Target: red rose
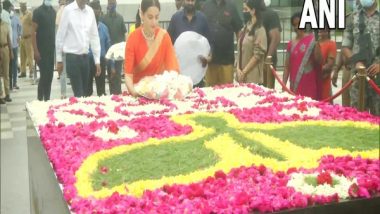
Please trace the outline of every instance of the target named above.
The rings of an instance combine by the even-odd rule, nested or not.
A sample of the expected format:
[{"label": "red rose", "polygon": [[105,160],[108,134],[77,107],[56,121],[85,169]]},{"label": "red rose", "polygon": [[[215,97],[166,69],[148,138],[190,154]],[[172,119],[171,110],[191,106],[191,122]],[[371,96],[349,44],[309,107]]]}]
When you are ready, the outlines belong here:
[{"label": "red rose", "polygon": [[330,173],[327,172],[324,172],[320,173],[317,177],[317,184],[320,185],[327,183],[327,184],[331,185],[333,184],[333,180],[330,174]]},{"label": "red rose", "polygon": [[258,169],[260,174],[260,175],[264,175],[266,171],[266,167],[264,165],[260,165]]},{"label": "red rose", "polygon": [[294,167],[292,167],[288,169],[287,172],[288,175],[292,173],[297,172],[297,169]]},{"label": "red rose", "polygon": [[220,171],[216,171],[215,174],[215,178],[216,178],[219,179],[217,178],[226,179],[226,175],[223,171],[219,170]]},{"label": "red rose", "polygon": [[299,103],[299,104],[297,108],[300,112],[303,112],[308,110],[307,105],[307,103],[306,102],[303,102]]},{"label": "red rose", "polygon": [[119,130],[119,129],[116,123],[114,122],[109,122],[108,125],[108,131],[112,133],[117,134]]},{"label": "red rose", "polygon": [[108,168],[106,166],[102,166],[100,169],[101,174],[107,174],[108,172]]}]

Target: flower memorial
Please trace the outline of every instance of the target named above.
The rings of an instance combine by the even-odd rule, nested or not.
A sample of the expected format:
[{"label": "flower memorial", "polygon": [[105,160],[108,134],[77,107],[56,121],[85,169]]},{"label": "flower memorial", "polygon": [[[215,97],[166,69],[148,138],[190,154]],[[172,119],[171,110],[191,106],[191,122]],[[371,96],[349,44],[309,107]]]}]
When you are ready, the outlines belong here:
[{"label": "flower memorial", "polygon": [[380,192],[379,145],[379,128],[380,118],[348,108],[316,101],[303,97],[290,95],[263,88],[253,84],[243,84],[193,90],[185,100],[148,100],[144,98],[134,98],[127,95],[68,99],[45,102],[30,102],[27,106],[58,179],[63,187],[63,194],[72,212],[77,213],[248,213],[255,211],[269,212],[361,198],[378,197]]}]

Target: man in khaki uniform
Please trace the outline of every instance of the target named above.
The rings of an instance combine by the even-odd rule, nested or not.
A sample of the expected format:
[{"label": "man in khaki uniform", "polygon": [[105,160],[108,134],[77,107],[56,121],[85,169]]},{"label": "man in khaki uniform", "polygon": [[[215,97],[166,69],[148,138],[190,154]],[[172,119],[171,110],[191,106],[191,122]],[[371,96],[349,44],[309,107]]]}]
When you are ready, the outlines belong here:
[{"label": "man in khaki uniform", "polygon": [[[4,104],[4,101],[9,102],[13,101],[10,99],[9,80],[9,67],[10,61],[13,57],[11,45],[11,40],[9,34],[9,25],[4,22],[3,22],[0,17],[0,76],[3,77],[3,85],[5,90],[5,94],[6,96],[4,100],[2,98],[0,101],[1,104]],[[3,94],[2,89],[0,86],[0,93]]]},{"label": "man in khaki uniform", "polygon": [[20,3],[21,17],[20,17],[22,28],[22,33],[20,45],[21,70],[21,74],[19,77],[21,78],[26,76],[26,67],[28,64],[29,68],[29,77],[32,78],[34,73],[33,64],[33,49],[31,33],[32,33],[32,13],[29,11],[27,9],[26,1],[20,1]]}]

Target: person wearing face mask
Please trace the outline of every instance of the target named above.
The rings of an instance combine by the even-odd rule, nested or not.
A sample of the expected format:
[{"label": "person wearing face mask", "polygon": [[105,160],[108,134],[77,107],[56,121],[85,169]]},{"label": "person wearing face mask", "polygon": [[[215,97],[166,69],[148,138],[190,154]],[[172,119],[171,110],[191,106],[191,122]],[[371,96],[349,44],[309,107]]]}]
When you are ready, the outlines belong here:
[{"label": "person wearing face mask", "polygon": [[[206,16],[200,11],[197,11],[195,7],[195,0],[184,0],[183,6],[183,10],[177,11],[172,17],[170,21],[169,26],[167,30],[170,36],[173,43],[174,44],[177,38],[184,32],[188,31],[192,31],[197,33],[203,36],[209,40],[209,36],[210,34]],[[211,55],[209,56],[198,56],[201,62],[203,67],[207,67],[206,66],[211,60]],[[204,87],[204,82],[202,81],[193,87]]]},{"label": "person wearing face mask", "polygon": [[40,79],[38,84],[37,97],[39,101],[45,101],[50,100],[51,88],[54,70],[55,32],[55,25],[56,13],[52,6],[52,0],[44,0],[42,5],[37,8],[33,11],[33,15],[32,19],[33,23],[33,27],[31,32],[32,38],[33,48],[34,54],[34,58],[39,68],[40,74]]},{"label": "person wearing face mask", "polygon": [[261,11],[261,0],[248,0],[243,3],[243,12],[244,16],[245,24],[238,40],[238,53],[237,66],[236,73],[237,81],[241,83],[253,83],[261,85],[264,83],[264,62],[266,54],[267,48],[267,38],[265,30],[263,23]]},{"label": "person wearing face mask", "polygon": [[153,76],[156,74],[161,74],[165,71],[175,71],[179,72],[179,66],[173,46],[169,34],[163,29],[159,28],[160,2],[157,0],[142,0],[140,7],[140,14],[142,25],[130,34],[127,41],[125,51],[125,62],[124,66],[125,74],[125,82],[129,93],[133,96],[139,96],[134,87],[134,84],[138,83],[143,78],[147,76]]},{"label": "person wearing face mask", "polygon": [[[103,17],[101,21],[107,26],[111,39],[111,45],[125,41],[127,37],[127,31],[124,22],[123,16],[116,12],[117,0],[108,0],[107,10],[107,14]],[[122,61],[115,61],[114,65],[107,67],[109,83],[110,94],[121,94],[121,79]]]},{"label": "person wearing face mask", "polygon": [[295,38],[290,41],[287,46],[287,53],[283,76],[283,81],[286,86],[289,79],[290,84],[290,88],[295,94],[309,97],[315,100],[320,100],[321,82],[321,65],[322,63],[320,47],[313,33],[309,33],[302,29],[298,29],[300,21],[301,12],[296,12],[291,18],[291,24],[296,34]]},{"label": "person wearing face mask", "polygon": [[[374,0],[360,0],[361,8],[351,14],[348,18],[346,28],[343,35],[342,52],[348,60],[348,66],[351,71],[351,76],[356,73],[358,68],[363,66],[366,68],[367,74],[372,79],[380,86],[380,12],[378,3]],[[366,84],[365,89],[365,109],[371,111],[369,112],[375,115],[380,115],[380,95],[376,93],[372,87]],[[350,90],[351,106],[357,108],[359,107],[359,82],[355,81]]]},{"label": "person wearing face mask", "polygon": [[100,63],[100,50],[101,50],[96,18],[92,8],[87,5],[86,6],[87,0],[75,0],[75,1],[67,5],[62,12],[61,21],[57,31],[56,40],[56,52],[57,70],[60,74],[63,69],[62,56],[65,55],[66,65],[66,71],[71,83],[72,89],[75,97],[80,97],[85,96],[88,86],[90,68],[89,63],[89,48],[91,48],[95,63],[96,71],[96,75],[99,76],[101,72]]}]

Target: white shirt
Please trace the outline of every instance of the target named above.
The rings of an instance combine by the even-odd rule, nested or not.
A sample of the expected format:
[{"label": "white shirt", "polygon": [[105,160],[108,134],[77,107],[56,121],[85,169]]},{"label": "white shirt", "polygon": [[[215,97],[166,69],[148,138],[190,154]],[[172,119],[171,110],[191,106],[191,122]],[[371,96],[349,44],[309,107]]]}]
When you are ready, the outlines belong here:
[{"label": "white shirt", "polygon": [[62,53],[68,53],[80,55],[89,53],[89,48],[91,48],[94,58],[96,64],[100,64],[100,43],[95,15],[91,7],[85,5],[84,10],[80,9],[76,1],[75,1],[64,7],[61,18],[56,37],[56,58],[57,62],[62,62]]},{"label": "white shirt", "polygon": [[11,20],[10,13],[7,11],[3,9],[2,8],[1,17],[2,21],[8,24],[9,30],[9,34],[11,42],[12,43],[13,34],[12,31]]}]

